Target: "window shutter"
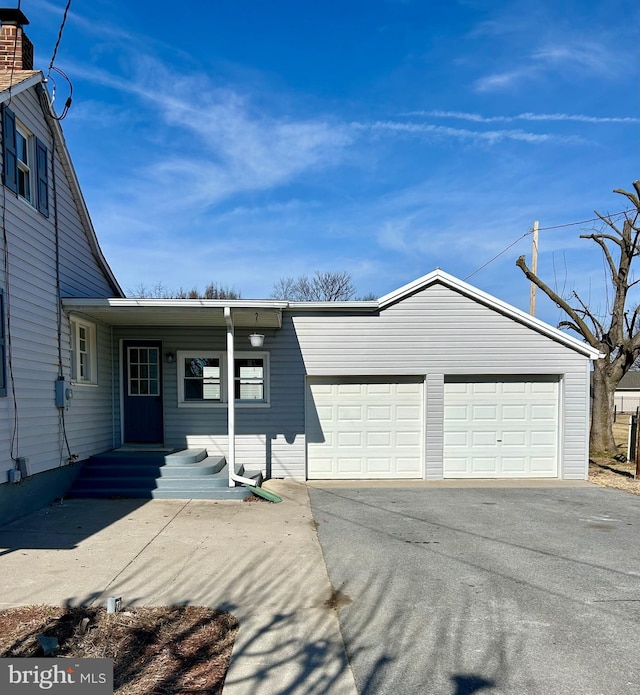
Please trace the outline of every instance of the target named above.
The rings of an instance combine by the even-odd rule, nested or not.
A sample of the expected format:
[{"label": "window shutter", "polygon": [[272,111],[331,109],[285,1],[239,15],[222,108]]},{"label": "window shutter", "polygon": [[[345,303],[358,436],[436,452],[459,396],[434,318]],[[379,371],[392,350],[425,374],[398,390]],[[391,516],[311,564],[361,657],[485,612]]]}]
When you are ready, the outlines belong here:
[{"label": "window shutter", "polygon": [[17,159],[15,114],[8,108],[4,106],[3,111],[3,181],[6,186],[15,193],[18,193],[17,178]]},{"label": "window shutter", "polygon": [[37,208],[39,212],[48,217],[49,213],[48,194],[48,149],[40,140],[36,138],[36,166],[37,188]]}]

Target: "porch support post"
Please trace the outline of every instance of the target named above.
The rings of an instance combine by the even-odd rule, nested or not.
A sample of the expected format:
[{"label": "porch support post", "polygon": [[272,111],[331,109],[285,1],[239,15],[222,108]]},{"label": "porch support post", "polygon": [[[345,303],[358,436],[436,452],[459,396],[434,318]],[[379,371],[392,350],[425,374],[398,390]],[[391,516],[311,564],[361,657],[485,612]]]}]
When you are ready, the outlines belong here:
[{"label": "porch support post", "polygon": [[235,487],[235,482],[232,477],[235,472],[235,388],[234,327],[230,307],[224,307],[224,315],[227,326],[227,381],[228,433],[228,465],[229,487]]}]

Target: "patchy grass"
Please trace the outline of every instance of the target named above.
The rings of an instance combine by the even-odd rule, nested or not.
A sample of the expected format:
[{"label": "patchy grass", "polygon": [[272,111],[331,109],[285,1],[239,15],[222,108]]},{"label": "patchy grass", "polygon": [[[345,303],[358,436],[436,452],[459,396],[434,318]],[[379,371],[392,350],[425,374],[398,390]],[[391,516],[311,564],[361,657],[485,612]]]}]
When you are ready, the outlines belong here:
[{"label": "patchy grass", "polygon": [[[623,490],[640,496],[640,480],[635,480],[635,462],[621,463],[609,456],[592,453],[590,458],[589,475],[589,481],[599,485]],[[619,452],[626,455],[628,438],[628,415],[618,415],[618,419],[614,424],[614,436]]]},{"label": "patchy grass", "polygon": [[39,605],[0,610],[0,657],[43,657],[36,635],[42,634],[58,638],[59,648],[55,656],[66,657],[98,657],[114,659],[114,692],[118,695],[178,695],[197,692],[221,695],[238,626],[234,615],[197,606],[134,608],[109,615],[104,608],[70,608]]}]

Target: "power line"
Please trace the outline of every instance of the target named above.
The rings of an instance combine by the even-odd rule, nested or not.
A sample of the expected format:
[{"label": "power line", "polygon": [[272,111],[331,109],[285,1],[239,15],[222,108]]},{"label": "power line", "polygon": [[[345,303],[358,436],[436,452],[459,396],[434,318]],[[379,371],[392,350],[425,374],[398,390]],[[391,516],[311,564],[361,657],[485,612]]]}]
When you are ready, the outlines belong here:
[{"label": "power line", "polygon": [[63,17],[54,49],[49,66],[49,73],[53,67],[54,63],[57,53],[62,37],[63,31],[66,23],[68,12],[70,8],[71,0],[68,0],[67,4],[64,11]]},{"label": "power line", "polygon": [[533,230],[529,230],[492,258],[468,276],[464,278],[465,281],[473,276],[489,265],[511,248],[514,246],[527,236],[531,234]]},{"label": "power line", "polygon": [[[533,229],[530,229],[488,261],[464,278],[465,281],[472,277],[486,267],[492,263],[527,236],[533,233]],[[591,219],[545,227],[539,227],[539,231],[545,231],[581,225],[596,221],[601,221],[600,217],[591,218]],[[612,218],[619,217],[634,210],[633,208],[627,208],[627,209],[606,215],[605,217]]]},{"label": "power line", "polygon": [[[576,226],[589,223],[603,220],[599,217],[589,219],[575,222],[552,226],[544,227],[540,227],[538,231],[543,231],[564,228],[572,226]],[[619,217],[625,214],[634,210],[633,208],[627,208],[627,209],[614,213],[603,215],[603,217],[614,218]]]}]

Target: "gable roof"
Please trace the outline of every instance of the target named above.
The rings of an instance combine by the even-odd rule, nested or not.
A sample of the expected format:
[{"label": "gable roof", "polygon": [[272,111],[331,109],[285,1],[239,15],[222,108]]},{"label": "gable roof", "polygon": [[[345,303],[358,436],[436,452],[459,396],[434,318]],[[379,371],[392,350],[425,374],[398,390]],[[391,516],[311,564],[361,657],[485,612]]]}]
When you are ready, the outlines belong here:
[{"label": "gable roof", "polygon": [[114,294],[120,297],[124,297],[124,293],[107,262],[101,249],[70,156],[59,121],[56,116],[46,85],[45,77],[41,71],[10,70],[0,70],[0,104],[7,102],[17,95],[31,88],[35,88],[45,119],[51,131],[55,147],[67,179],[78,213],[81,223],[91,249],[101,268],[112,287]]},{"label": "gable roof", "polygon": [[591,359],[596,359],[604,356],[595,348],[497,298],[437,268],[430,273],[419,278],[382,297],[378,300],[379,308],[382,310],[436,283],[443,285],[540,333],[570,348],[587,356]]},{"label": "gable roof", "polygon": [[[31,70],[16,70],[12,71],[8,70],[0,70],[0,92],[7,90],[7,94],[0,94],[0,102],[8,101],[9,95],[8,90],[12,86],[11,94],[15,94],[39,83],[43,80],[43,75],[41,71]],[[21,89],[14,89],[19,85]]]},{"label": "gable roof", "polygon": [[622,378],[615,390],[640,390],[640,371],[633,370],[627,372]]}]

